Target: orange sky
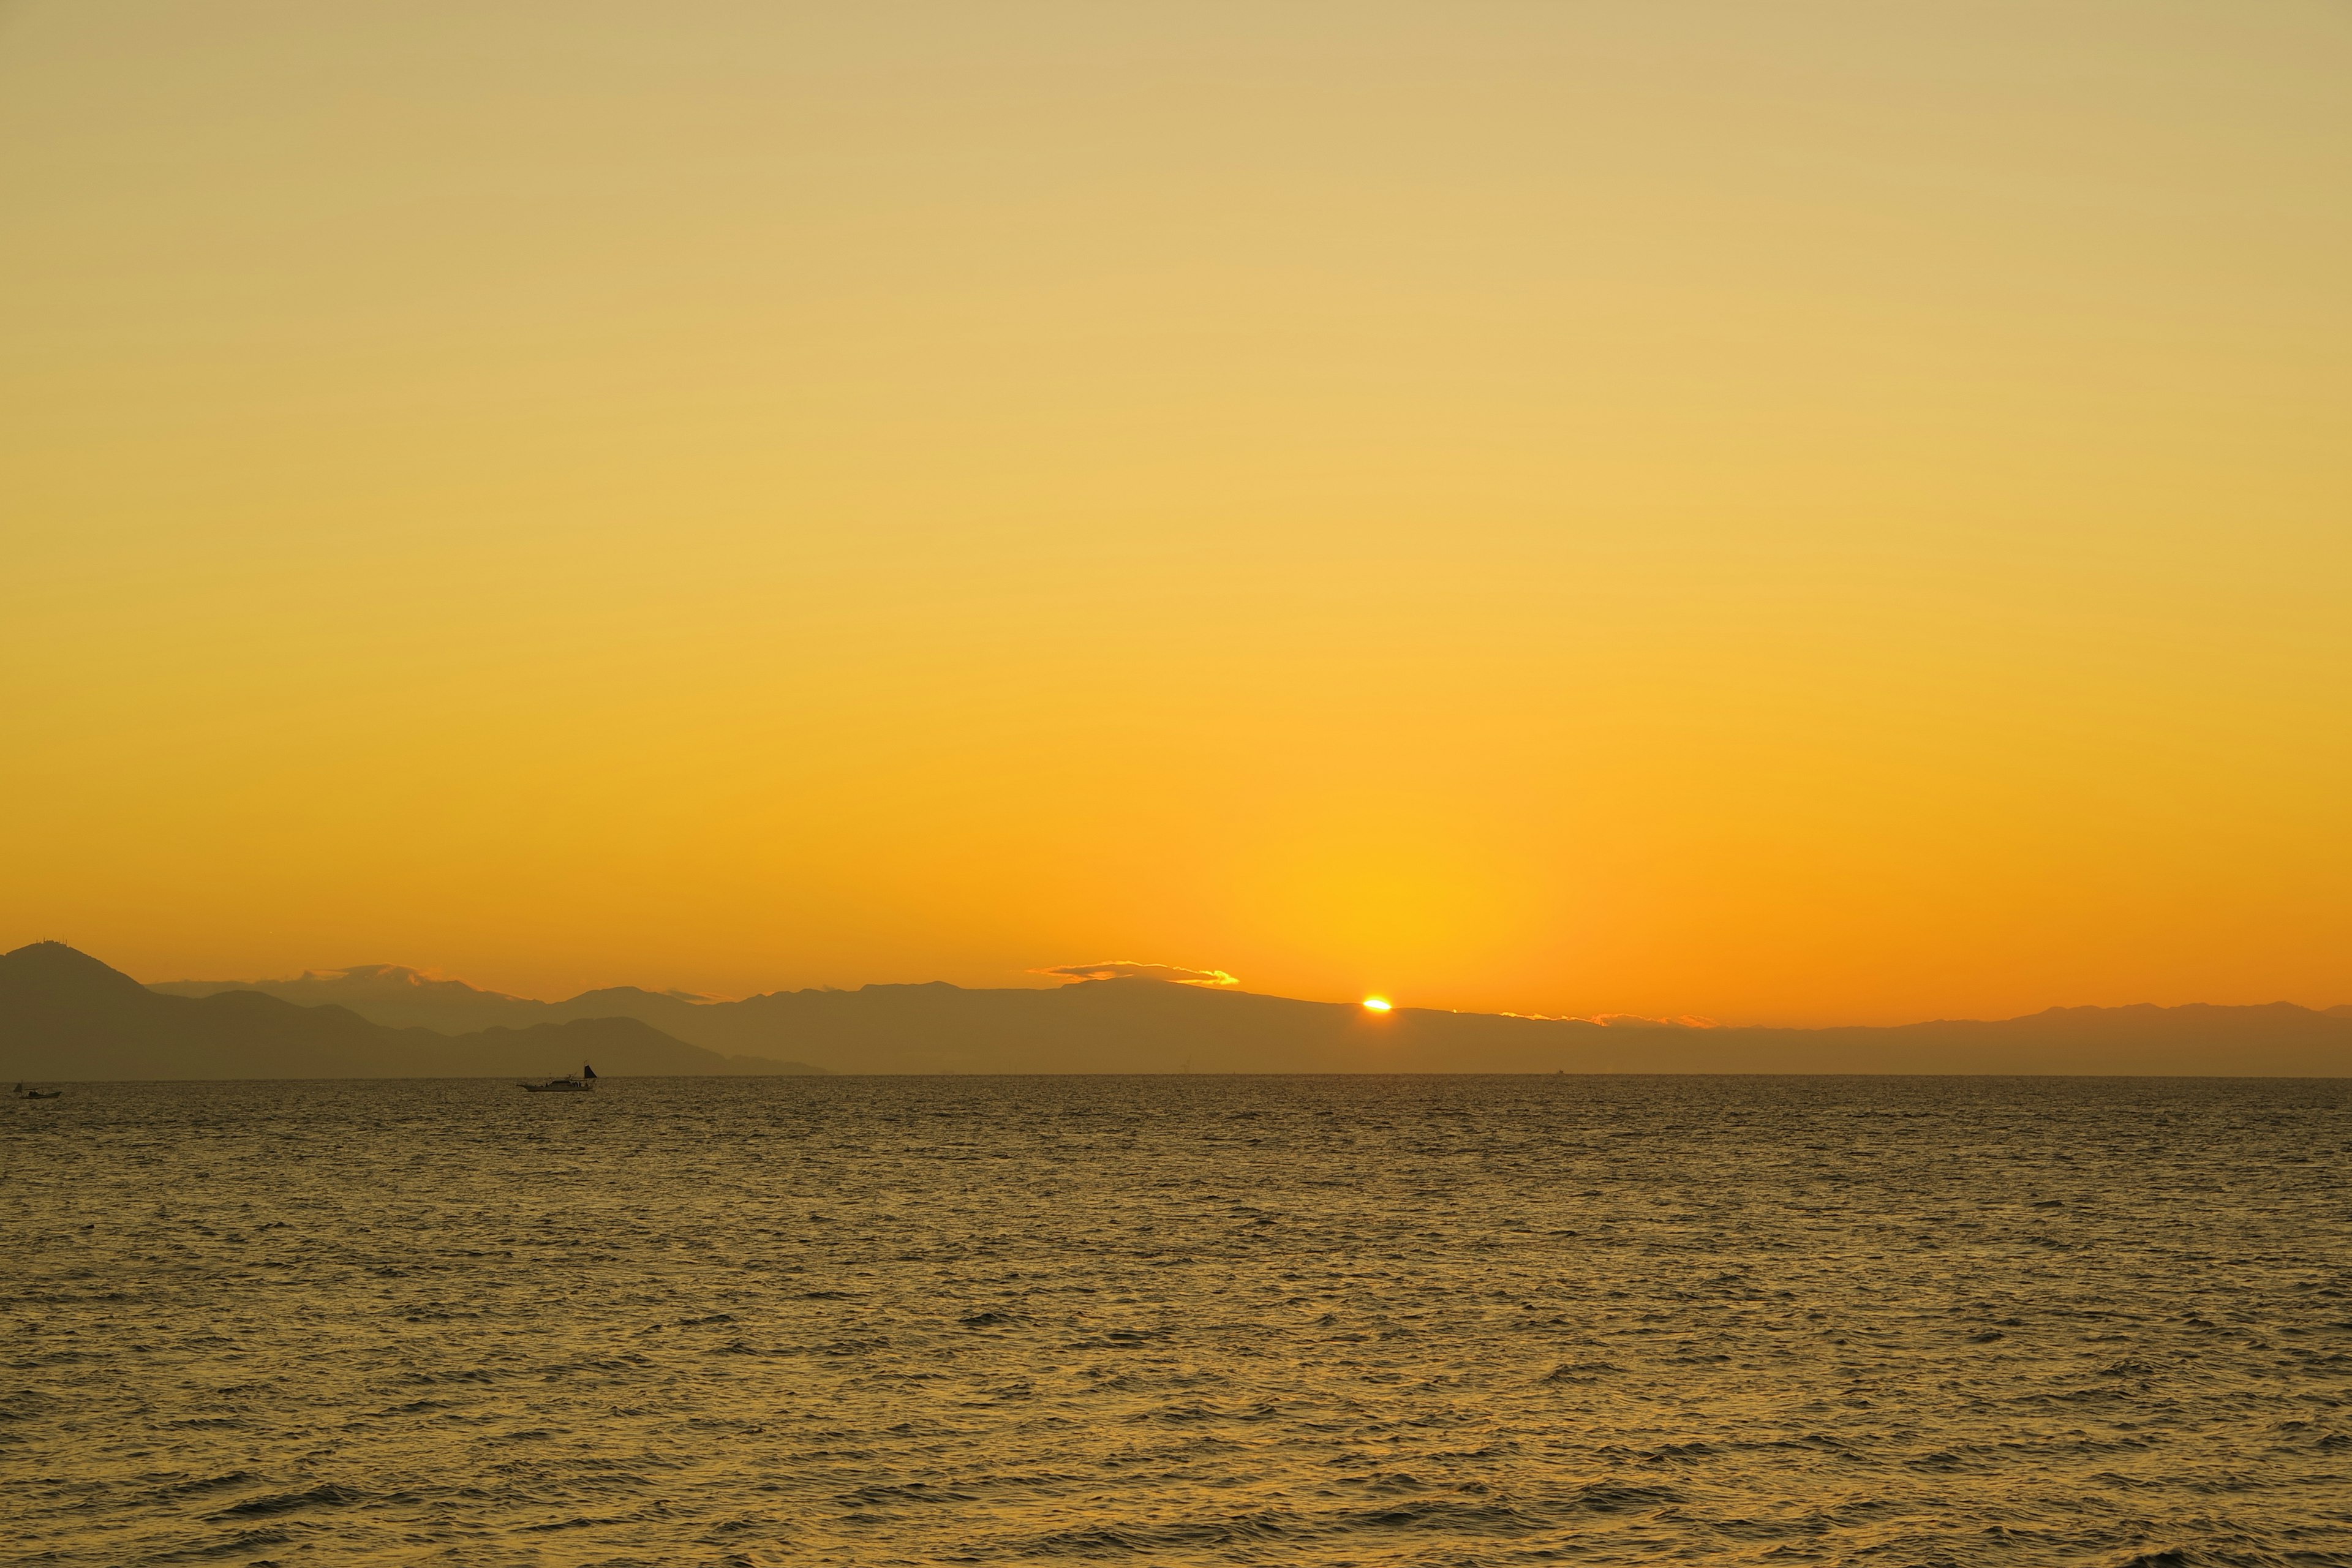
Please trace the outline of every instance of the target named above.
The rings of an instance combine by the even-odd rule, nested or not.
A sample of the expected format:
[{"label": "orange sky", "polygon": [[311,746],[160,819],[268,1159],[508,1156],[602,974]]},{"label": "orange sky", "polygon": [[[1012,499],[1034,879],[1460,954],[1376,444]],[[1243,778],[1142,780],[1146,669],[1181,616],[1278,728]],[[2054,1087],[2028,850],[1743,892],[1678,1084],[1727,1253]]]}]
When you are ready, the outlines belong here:
[{"label": "orange sky", "polygon": [[149,979],[409,962],[528,994],[625,982],[725,993],[901,978],[1036,984],[1035,967],[1117,958],[1228,970],[1255,990],[1473,1008],[1822,1023],[2018,1013],[2054,1003],[2352,1001],[2352,10],[2315,5],[1733,4],[343,7],[205,2],[0,10],[0,946],[56,936]]}]

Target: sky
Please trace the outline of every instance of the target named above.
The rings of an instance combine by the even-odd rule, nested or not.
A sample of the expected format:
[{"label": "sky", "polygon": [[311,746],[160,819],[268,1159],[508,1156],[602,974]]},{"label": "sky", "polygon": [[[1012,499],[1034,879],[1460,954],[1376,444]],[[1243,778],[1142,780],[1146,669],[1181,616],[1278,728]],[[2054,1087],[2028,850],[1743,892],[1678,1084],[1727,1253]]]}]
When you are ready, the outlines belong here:
[{"label": "sky", "polygon": [[726,994],[872,980],[1050,984],[1036,970],[1122,961],[1227,973],[1250,990],[1445,1007],[1808,1024],[2007,1016],[2056,1004],[2352,1002],[2352,6],[2330,3],[1735,3],[624,5],[16,1],[0,22],[0,947],[58,938],[150,981],[409,963],[526,995],[627,983]]}]

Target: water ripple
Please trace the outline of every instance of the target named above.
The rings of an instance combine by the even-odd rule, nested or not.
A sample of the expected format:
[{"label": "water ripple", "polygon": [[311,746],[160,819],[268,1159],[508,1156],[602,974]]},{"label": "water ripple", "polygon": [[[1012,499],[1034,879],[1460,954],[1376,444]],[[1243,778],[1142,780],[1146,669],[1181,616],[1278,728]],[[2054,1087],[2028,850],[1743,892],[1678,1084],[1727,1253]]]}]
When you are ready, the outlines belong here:
[{"label": "water ripple", "polygon": [[2331,1081],[1549,1079],[697,1079],[612,1081],[593,1097],[525,1097],[499,1082],[100,1085],[4,1112],[0,1528],[24,1562],[719,1564],[996,1563],[2096,1564],[2096,1568],[2352,1564],[2352,1085]]}]

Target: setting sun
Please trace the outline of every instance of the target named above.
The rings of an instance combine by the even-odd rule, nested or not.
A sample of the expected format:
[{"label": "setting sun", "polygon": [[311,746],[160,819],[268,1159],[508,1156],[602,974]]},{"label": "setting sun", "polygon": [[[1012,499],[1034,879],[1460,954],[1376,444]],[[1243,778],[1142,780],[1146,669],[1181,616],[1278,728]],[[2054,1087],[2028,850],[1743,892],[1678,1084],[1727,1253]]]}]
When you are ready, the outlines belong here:
[{"label": "setting sun", "polygon": [[1364,998],[1361,1005],[1368,1010],[1380,1013],[1385,1013],[1391,1010],[1391,1005],[1388,1000],[1376,996]]}]

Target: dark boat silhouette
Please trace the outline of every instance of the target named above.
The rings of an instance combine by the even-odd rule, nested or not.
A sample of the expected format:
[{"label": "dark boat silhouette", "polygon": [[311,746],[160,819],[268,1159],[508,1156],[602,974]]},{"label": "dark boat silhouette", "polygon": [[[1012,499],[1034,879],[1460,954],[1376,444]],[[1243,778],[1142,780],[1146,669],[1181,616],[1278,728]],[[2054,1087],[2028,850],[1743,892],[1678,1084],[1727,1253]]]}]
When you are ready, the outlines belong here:
[{"label": "dark boat silhouette", "polygon": [[14,1086],[14,1097],[24,1100],[54,1100],[61,1097],[62,1089],[28,1089],[21,1081]]},{"label": "dark boat silhouette", "polygon": [[520,1086],[529,1092],[585,1092],[593,1089],[597,1077],[592,1066],[584,1064],[579,1073],[539,1082],[528,1082]]}]

